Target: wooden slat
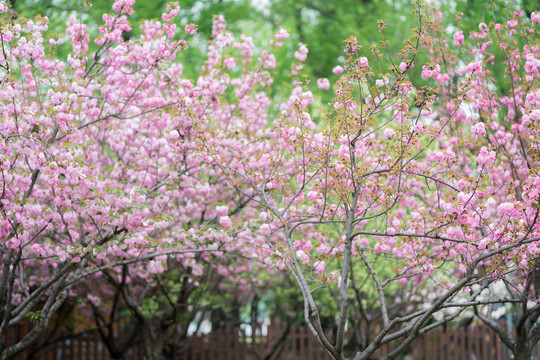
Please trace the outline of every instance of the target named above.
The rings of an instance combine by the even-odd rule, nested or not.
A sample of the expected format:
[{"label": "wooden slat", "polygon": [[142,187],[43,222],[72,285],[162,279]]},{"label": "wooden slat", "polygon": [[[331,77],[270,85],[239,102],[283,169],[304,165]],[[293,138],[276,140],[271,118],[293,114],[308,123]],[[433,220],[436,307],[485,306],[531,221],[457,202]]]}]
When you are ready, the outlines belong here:
[{"label": "wooden slat", "polygon": [[424,334],[424,335],[420,337],[420,339],[419,343],[421,344],[422,352],[423,356],[422,357],[423,360],[427,360],[428,356],[428,351],[427,347],[428,343],[426,335],[428,334]]},{"label": "wooden slat", "polygon": [[226,360],[233,360],[233,355],[235,351],[235,345],[233,340],[232,342],[232,335],[233,335],[231,331],[225,331],[224,337],[225,341],[225,345],[224,347],[229,350],[225,352]]},{"label": "wooden slat", "polygon": [[474,356],[478,357],[478,353],[476,349],[477,347],[478,330],[480,330],[479,328],[475,327],[469,329],[468,337],[469,341],[468,346],[468,355],[467,355],[469,359],[474,355]]},{"label": "wooden slat", "polygon": [[300,359],[304,360],[302,352],[303,348],[302,343],[304,340],[304,336],[303,338],[304,333],[303,331],[303,327],[298,327],[297,338],[296,344],[295,344],[297,348],[297,357]]},{"label": "wooden slat", "polygon": [[493,332],[494,343],[495,351],[495,360],[500,360],[499,343],[499,337]]},{"label": "wooden slat", "polygon": [[89,335],[89,345],[91,350],[89,358],[93,360],[97,360],[98,358],[98,343],[97,334],[93,332]]},{"label": "wooden slat", "polygon": [[263,337],[263,331],[262,333],[263,328],[263,324],[261,323],[259,323],[258,332],[259,330],[258,336],[258,338],[257,336],[259,342],[258,346],[259,352],[258,350],[259,357],[262,356],[266,347],[266,339],[267,338]]},{"label": "wooden slat", "polygon": [[79,359],[84,360],[88,360],[86,356],[83,356],[83,346],[85,345],[84,342],[84,338],[80,338],[78,339],[77,340],[77,353],[76,355]]},{"label": "wooden slat", "polygon": [[460,333],[461,333],[461,359],[467,359],[468,353],[468,345],[469,341],[468,336],[467,327],[463,327]]},{"label": "wooden slat", "polygon": [[246,358],[246,338],[244,329],[241,329],[240,332],[240,343],[242,344],[241,349],[241,354],[242,358]]},{"label": "wooden slat", "polygon": [[432,352],[436,349],[433,345],[434,338],[433,336],[433,332],[430,332],[426,333],[421,336],[422,340],[422,345],[424,349],[424,359],[429,359],[434,357],[434,353]]},{"label": "wooden slat", "polygon": [[459,329],[458,327],[459,348],[458,346],[459,352],[458,351],[459,356],[458,359],[464,359],[465,357],[465,329],[463,328]]},{"label": "wooden slat", "polygon": [[450,334],[451,340],[450,345],[451,343],[451,350],[452,358],[457,359],[458,359],[458,343],[457,334],[455,331],[451,331]]},{"label": "wooden slat", "polygon": [[288,359],[288,355],[291,351],[291,347],[292,339],[294,335],[295,328],[293,327],[292,327],[289,335],[285,342],[283,354],[282,352],[282,359]]},{"label": "wooden slat", "polygon": [[67,358],[68,356],[68,350],[69,346],[66,342],[65,340],[60,343],[62,344],[61,351],[61,357],[59,358]]},{"label": "wooden slat", "polygon": [[292,332],[291,335],[291,350],[292,358],[295,360],[296,360],[298,355],[297,352],[297,347],[298,333],[299,329],[298,327],[294,327]]},{"label": "wooden slat", "polygon": [[446,332],[444,328],[442,328],[440,332],[439,330],[438,337],[438,347],[439,345],[438,357],[439,359],[443,359],[445,358],[444,349],[444,345],[443,338],[446,338]]},{"label": "wooden slat", "polygon": [[489,328],[484,327],[486,331],[484,332],[482,337],[483,341],[483,357],[484,359],[493,360],[493,350],[491,334],[490,333]]}]

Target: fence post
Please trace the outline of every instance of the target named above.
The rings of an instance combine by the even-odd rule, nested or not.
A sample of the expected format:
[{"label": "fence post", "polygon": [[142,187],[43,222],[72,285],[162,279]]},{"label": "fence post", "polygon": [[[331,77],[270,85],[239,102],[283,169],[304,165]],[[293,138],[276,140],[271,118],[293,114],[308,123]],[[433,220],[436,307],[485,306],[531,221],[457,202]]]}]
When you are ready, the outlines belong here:
[{"label": "fence post", "polygon": [[500,360],[499,342],[499,338],[495,332],[493,331],[491,331],[493,336],[495,337],[495,360]]},{"label": "fence post", "polygon": [[440,359],[444,359],[444,344],[443,340],[445,337],[445,330],[443,327],[439,332],[439,351],[438,355]]},{"label": "fence post", "polygon": [[471,359],[473,352],[474,354],[474,347],[476,336],[475,331],[469,331],[472,330],[468,328],[467,345],[468,345],[467,354],[467,358]]},{"label": "fence post", "polygon": [[260,358],[263,354],[264,356],[264,349],[266,349],[266,346],[265,346],[267,339],[266,337],[263,337],[263,331],[262,333],[263,327],[262,321],[258,323],[259,329],[259,356]]},{"label": "fence post", "polygon": [[459,345],[460,343],[459,350],[459,355],[461,360],[465,355],[466,348],[465,343],[466,338],[465,336],[466,328],[464,329],[459,329],[458,327]]},{"label": "fence post", "polygon": [[297,341],[298,337],[299,327],[295,327],[291,333],[291,346],[292,358],[295,360],[296,360],[297,356]]},{"label": "fence post", "polygon": [[489,333],[489,328],[484,325],[484,327],[483,325],[484,330],[482,333],[482,345],[483,351],[482,349],[483,354],[483,358],[492,360],[492,354],[491,347],[488,345],[491,345],[491,337]]},{"label": "fence post", "polygon": [[247,353],[247,338],[246,334],[245,329],[241,329],[240,335],[242,339],[242,355],[245,360]]}]

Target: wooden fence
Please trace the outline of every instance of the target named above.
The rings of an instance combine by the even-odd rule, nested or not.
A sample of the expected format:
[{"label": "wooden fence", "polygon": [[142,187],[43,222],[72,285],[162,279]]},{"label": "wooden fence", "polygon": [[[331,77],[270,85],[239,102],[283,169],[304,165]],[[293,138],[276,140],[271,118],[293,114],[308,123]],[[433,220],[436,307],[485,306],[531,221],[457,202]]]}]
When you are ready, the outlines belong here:
[{"label": "wooden fence", "polygon": [[[250,332],[243,328],[215,330],[209,334],[189,337],[184,346],[185,351],[174,360],[256,360],[263,359],[276,344],[280,342],[279,355],[271,358],[277,360],[325,360],[330,358],[324,353],[306,328],[292,326],[282,342],[277,341],[283,334],[283,328],[278,325],[266,327],[257,324],[252,326]],[[410,353],[402,355],[401,359],[428,360],[438,359],[445,360],[509,360],[513,358],[511,353],[491,329],[481,326],[473,326],[448,330],[436,329],[419,338],[412,344]],[[60,341],[34,354],[32,359],[49,360],[111,360],[106,347],[97,332],[90,332],[76,337]],[[143,350],[140,343],[126,354],[125,359],[144,360]],[[374,358],[388,353],[395,344],[389,343],[377,352]],[[532,359],[540,360],[540,347],[537,343]],[[27,355],[20,358],[26,359]]]},{"label": "wooden fence", "polygon": [[[109,352],[97,331],[93,331],[82,335],[57,342],[43,349],[31,357],[27,356],[30,354],[23,354],[20,359],[51,360],[111,360]],[[124,359],[144,359],[142,348],[134,347],[128,350]]]}]

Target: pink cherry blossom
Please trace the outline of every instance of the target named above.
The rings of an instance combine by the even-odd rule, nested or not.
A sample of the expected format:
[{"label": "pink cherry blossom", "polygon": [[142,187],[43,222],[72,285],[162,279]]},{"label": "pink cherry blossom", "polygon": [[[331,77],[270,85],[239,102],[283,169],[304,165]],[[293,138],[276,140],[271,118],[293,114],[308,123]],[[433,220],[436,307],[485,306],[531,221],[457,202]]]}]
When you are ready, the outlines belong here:
[{"label": "pink cherry blossom", "polygon": [[454,34],[454,45],[456,46],[460,46],[464,45],[464,36],[463,31],[456,31]]},{"label": "pink cherry blossom", "polygon": [[384,131],[384,136],[388,139],[389,139],[393,138],[396,134],[394,130],[390,128],[386,128]]},{"label": "pink cherry blossom", "polygon": [[477,157],[479,165],[491,165],[495,161],[496,155],[495,151],[492,150],[490,151],[487,150],[486,147],[482,147]]},{"label": "pink cherry blossom", "polygon": [[330,87],[330,83],[328,79],[326,78],[321,78],[317,80],[317,85],[319,89],[324,90],[328,90]]},{"label": "pink cherry blossom", "polygon": [[339,66],[335,66],[332,71],[335,75],[341,75],[339,74],[343,73],[344,69],[343,67],[338,65]]}]

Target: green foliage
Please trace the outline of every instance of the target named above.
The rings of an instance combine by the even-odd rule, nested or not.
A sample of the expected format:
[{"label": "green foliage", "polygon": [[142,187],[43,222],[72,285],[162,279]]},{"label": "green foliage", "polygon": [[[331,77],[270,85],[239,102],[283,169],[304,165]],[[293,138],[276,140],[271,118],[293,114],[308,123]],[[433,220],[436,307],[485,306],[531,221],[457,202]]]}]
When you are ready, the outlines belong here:
[{"label": "green foliage", "polygon": [[[443,15],[452,14],[458,14],[451,18],[447,17],[443,18],[443,22],[447,27],[447,32],[452,34],[459,28],[467,38],[471,32],[480,32],[479,27],[480,23],[484,23],[491,28],[496,24],[504,24],[513,16],[514,11],[523,11],[522,22],[530,22],[530,18],[533,11],[537,10],[538,4],[528,0],[492,0],[488,1],[476,0],[457,0],[459,1],[448,3],[443,3],[440,8]],[[504,95],[508,94],[512,87],[511,77],[504,71],[506,59],[505,51],[499,47],[498,43],[490,49],[495,59],[486,67],[492,71],[495,82],[494,84],[498,93]],[[513,46],[521,48],[525,45],[522,37],[513,36],[511,41],[518,41]],[[499,32],[498,41],[503,42],[508,41],[508,34],[504,32]],[[473,59],[460,59],[465,63],[475,60]]]},{"label": "green foliage", "polygon": [[147,318],[151,318],[158,317],[161,313],[159,310],[160,307],[159,302],[159,298],[150,297],[142,300],[142,305],[141,303],[140,309],[143,315]]},{"label": "green foliage", "polygon": [[30,318],[31,321],[36,324],[40,323],[43,319],[43,317],[41,313],[41,310],[39,310],[35,312],[28,312],[26,315],[26,317]]}]

